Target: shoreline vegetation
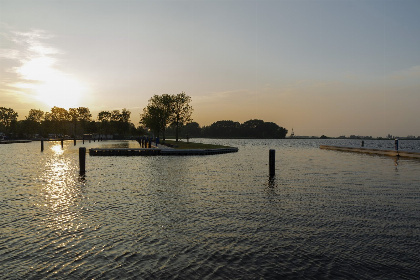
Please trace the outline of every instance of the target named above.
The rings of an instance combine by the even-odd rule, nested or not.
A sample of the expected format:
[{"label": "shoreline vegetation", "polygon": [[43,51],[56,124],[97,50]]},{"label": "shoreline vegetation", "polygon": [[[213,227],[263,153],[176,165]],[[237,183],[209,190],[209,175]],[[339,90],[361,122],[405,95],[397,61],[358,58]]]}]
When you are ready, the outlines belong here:
[{"label": "shoreline vegetation", "polygon": [[38,109],[31,109],[24,120],[18,120],[18,114],[11,108],[0,107],[0,140],[9,140],[26,139],[35,140],[58,139],[79,139],[86,135],[92,139],[99,138],[116,140],[131,139],[142,136],[165,139],[173,136],[177,140],[190,138],[245,138],[268,139],[281,139],[286,138],[288,130],[274,123],[256,119],[252,119],[241,123],[230,120],[217,121],[207,126],[201,126],[191,118],[192,108],[189,104],[192,99],[184,93],[176,95],[157,95],[152,98],[141,116],[141,120],[138,127],[130,121],[131,113],[128,109],[105,111],[101,111],[95,119],[90,112],[89,108],[85,107],[72,108],[68,109],[57,107],[53,107],[49,113]]},{"label": "shoreline vegetation", "polygon": [[85,135],[92,139],[119,140],[126,140],[144,136],[153,138],[158,137],[162,139],[172,138],[178,139],[198,138],[221,139],[343,139],[378,140],[396,139],[405,140],[420,140],[420,136],[409,135],[404,137],[389,134],[385,137],[378,137],[354,135],[347,136],[331,137],[325,135],[319,136],[309,136],[295,135],[292,128],[292,133],[287,137],[288,130],[274,123],[256,119],[252,119],[242,123],[230,120],[220,120],[206,126],[202,126],[192,120],[191,116],[193,109],[190,105],[191,98],[183,92],[176,95],[156,95],[149,100],[149,104],[142,113],[140,123],[136,125],[130,121],[131,113],[128,109],[105,111],[100,111],[95,119],[87,107],[82,107],[66,109],[52,106],[50,113],[37,109],[31,109],[24,120],[18,120],[18,113],[11,108],[0,107],[0,141],[23,140],[41,140],[82,139]]}]

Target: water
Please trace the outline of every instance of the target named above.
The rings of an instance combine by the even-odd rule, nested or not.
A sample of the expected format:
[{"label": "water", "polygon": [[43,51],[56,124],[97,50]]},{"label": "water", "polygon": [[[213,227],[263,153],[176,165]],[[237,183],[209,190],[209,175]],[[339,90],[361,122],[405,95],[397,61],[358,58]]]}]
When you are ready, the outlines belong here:
[{"label": "water", "polygon": [[[239,147],[239,153],[209,156],[163,157],[87,157],[85,176],[80,176],[78,170],[78,145],[74,148],[73,141],[65,142],[63,150],[59,142],[47,142],[42,154],[39,142],[23,144],[0,145],[0,184],[0,279],[299,279],[416,279],[420,273],[420,161],[416,160],[323,150],[318,148],[320,144],[335,145],[360,145],[360,140],[222,140],[194,139],[201,142],[224,144]],[[136,142],[93,142],[84,144],[87,148],[104,146],[111,147],[139,147]],[[274,179],[268,179],[268,149],[276,149],[276,175]],[[400,147],[419,149],[420,141],[400,141]],[[392,149],[393,141],[365,141],[365,145],[389,145]]]}]

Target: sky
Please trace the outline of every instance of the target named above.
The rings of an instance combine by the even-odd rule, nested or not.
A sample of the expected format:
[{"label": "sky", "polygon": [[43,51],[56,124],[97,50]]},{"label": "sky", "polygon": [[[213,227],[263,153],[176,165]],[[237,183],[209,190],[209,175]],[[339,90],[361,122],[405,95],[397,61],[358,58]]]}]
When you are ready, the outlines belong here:
[{"label": "sky", "polygon": [[153,95],[185,93],[192,98],[193,120],[204,126],[220,120],[246,121],[252,119],[274,122],[298,135],[321,136],[360,135],[364,136],[411,135],[420,136],[420,1],[416,0],[226,0],[65,0],[0,0],[0,106],[14,109],[23,120],[31,109],[50,111],[51,107],[88,107],[95,118],[99,112],[126,108],[131,111],[131,121],[138,125],[140,113]]}]

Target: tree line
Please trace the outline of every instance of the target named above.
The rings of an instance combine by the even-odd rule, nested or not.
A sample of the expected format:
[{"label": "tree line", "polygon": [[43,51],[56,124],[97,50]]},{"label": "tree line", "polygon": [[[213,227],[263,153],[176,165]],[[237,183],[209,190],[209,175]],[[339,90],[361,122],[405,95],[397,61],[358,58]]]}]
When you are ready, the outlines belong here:
[{"label": "tree line", "polygon": [[210,125],[202,127],[192,119],[191,97],[182,92],[178,94],[169,94],[155,95],[149,99],[148,104],[140,115],[140,126],[136,127],[130,120],[131,112],[127,109],[98,112],[97,118],[93,120],[89,108],[85,107],[72,108],[68,110],[54,106],[48,113],[38,109],[31,109],[24,120],[17,120],[18,114],[11,108],[0,107],[0,133],[10,138],[32,138],[41,137],[45,138],[58,137],[80,137],[84,134],[91,134],[112,135],[113,140],[146,135],[154,137],[163,137],[163,142],[168,135],[177,139],[191,137],[228,138],[274,138],[278,139],[285,138],[288,130],[272,122],[266,122],[262,120],[254,119],[241,123],[230,120],[217,121]]},{"label": "tree line", "polygon": [[[284,139],[289,131],[273,122],[267,122],[257,119],[252,119],[243,123],[235,122],[237,121],[227,120],[217,121],[210,125],[201,127],[198,123],[194,122],[189,123],[184,127],[182,136],[185,138],[189,137],[218,138],[254,138]],[[168,134],[173,131],[168,130]]]},{"label": "tree line", "polygon": [[182,91],[180,94],[174,95],[165,94],[161,95],[156,95],[152,97],[141,115],[140,123],[151,130],[155,136],[162,136],[163,140],[168,136],[175,138],[177,142],[180,137],[185,138],[190,137],[227,138],[270,138],[281,139],[286,137],[288,130],[272,122],[266,122],[262,120],[254,119],[241,123],[230,120],[217,121],[209,126],[200,127],[198,123],[192,121],[191,117],[193,110],[190,104],[191,98]]},{"label": "tree line", "polygon": [[31,109],[24,120],[18,120],[18,113],[10,108],[0,107],[0,132],[10,138],[32,138],[41,137],[46,138],[55,137],[80,137],[84,134],[92,134],[113,135],[114,138],[125,138],[128,136],[143,134],[145,132],[140,128],[136,128],[130,121],[131,112],[127,109],[108,111],[101,111],[98,115],[97,119],[93,121],[89,108],[85,107],[71,108],[69,110],[54,106],[48,113],[38,109]]}]

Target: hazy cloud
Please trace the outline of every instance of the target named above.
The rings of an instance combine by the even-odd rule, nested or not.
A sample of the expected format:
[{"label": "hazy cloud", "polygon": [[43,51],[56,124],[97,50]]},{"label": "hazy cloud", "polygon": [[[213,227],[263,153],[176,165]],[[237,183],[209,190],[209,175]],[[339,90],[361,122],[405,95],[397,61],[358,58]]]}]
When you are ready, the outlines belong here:
[{"label": "hazy cloud", "polygon": [[71,75],[61,70],[56,67],[58,60],[56,56],[64,53],[56,48],[47,44],[45,41],[54,37],[46,31],[37,29],[28,32],[10,31],[5,37],[9,39],[9,44],[14,44],[14,48],[3,49],[1,52],[1,57],[14,61],[13,66],[9,67],[6,71],[16,75],[15,79],[3,80],[2,90],[10,95],[20,99],[25,98],[35,99],[52,106],[74,106],[78,98],[85,89],[84,85]]}]

